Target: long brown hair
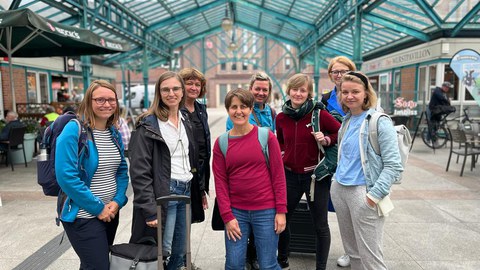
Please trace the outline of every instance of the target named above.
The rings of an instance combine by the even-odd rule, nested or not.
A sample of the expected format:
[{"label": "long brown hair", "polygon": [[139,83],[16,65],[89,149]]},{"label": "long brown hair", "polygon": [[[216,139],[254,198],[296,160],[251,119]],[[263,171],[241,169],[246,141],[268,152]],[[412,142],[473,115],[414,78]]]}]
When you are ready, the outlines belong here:
[{"label": "long brown hair", "polygon": [[176,73],[171,71],[167,71],[161,75],[156,83],[155,88],[155,94],[154,99],[151,105],[147,111],[139,116],[138,119],[140,120],[150,115],[154,115],[162,121],[167,121],[169,114],[169,109],[167,105],[162,101],[160,87],[162,82],[168,79],[173,78],[177,79],[181,83],[182,91],[183,95],[179,104],[179,109],[183,107],[186,99],[185,86],[183,79]]},{"label": "long brown hair", "polygon": [[106,88],[112,91],[115,95],[116,103],[116,107],[113,115],[108,118],[106,126],[108,128],[112,126],[112,125],[118,128],[117,124],[119,119],[119,115],[120,113],[117,94],[115,88],[112,84],[107,81],[103,80],[94,80],[89,86],[85,94],[85,96],[80,105],[77,113],[79,118],[83,120],[85,124],[94,129],[96,124],[95,121],[95,116],[92,105],[93,100],[92,97],[94,91],[99,88],[102,87]]}]

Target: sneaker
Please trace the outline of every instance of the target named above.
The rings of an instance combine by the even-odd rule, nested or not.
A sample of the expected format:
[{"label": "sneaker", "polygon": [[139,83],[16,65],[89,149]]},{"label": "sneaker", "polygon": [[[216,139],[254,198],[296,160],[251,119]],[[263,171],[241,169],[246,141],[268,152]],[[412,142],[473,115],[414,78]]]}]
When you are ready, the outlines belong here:
[{"label": "sneaker", "polygon": [[283,270],[287,270],[291,269],[289,267],[289,263],[288,258],[284,258],[286,259],[278,259],[278,263],[279,265],[282,269]]},{"label": "sneaker", "polygon": [[345,254],[341,256],[337,259],[337,265],[341,267],[346,267],[350,266],[350,258],[348,254]]}]

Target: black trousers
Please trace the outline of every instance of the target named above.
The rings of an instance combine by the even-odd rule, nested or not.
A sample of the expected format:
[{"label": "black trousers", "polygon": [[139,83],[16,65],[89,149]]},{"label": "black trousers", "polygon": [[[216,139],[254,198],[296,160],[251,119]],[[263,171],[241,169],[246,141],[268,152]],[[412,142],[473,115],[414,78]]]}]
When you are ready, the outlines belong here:
[{"label": "black trousers", "polygon": [[115,218],[110,222],[104,222],[96,218],[88,219],[82,218],[78,218],[73,222],[62,222],[64,229],[73,248],[79,257],[81,262],[80,269],[83,270],[109,270],[109,246],[113,244],[119,221],[119,214],[117,214]]},{"label": "black trousers", "polygon": [[314,199],[313,203],[310,199],[310,195],[311,173],[301,174],[294,173],[285,169],[287,188],[287,208],[288,212],[286,216],[286,230],[280,234],[278,248],[278,255],[279,259],[283,259],[288,258],[290,241],[290,221],[293,214],[304,193],[306,194],[316,235],[316,269],[326,269],[326,266],[330,247],[331,237],[328,222],[328,204],[329,198],[330,178],[325,178],[321,181],[315,181]]}]

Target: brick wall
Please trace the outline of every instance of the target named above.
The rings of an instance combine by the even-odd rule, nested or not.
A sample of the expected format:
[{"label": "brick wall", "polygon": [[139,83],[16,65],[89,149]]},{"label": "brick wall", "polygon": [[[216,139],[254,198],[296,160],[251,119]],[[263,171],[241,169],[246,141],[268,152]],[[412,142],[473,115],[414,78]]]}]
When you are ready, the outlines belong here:
[{"label": "brick wall", "polygon": [[[23,103],[27,102],[26,91],[26,81],[25,70],[20,68],[15,68],[14,66],[13,71],[13,76],[15,92],[15,98],[17,103]],[[12,110],[12,104],[11,85],[11,81],[9,73],[9,69],[7,65],[0,67],[2,83],[3,101],[5,110]]]}]

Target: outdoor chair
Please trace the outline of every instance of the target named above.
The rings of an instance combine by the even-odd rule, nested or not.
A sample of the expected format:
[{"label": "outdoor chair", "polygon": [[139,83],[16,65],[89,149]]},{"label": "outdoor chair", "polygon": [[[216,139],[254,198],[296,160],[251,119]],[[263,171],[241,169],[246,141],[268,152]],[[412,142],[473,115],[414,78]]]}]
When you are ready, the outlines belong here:
[{"label": "outdoor chair", "polygon": [[[450,143],[450,151],[446,169],[448,171],[452,155],[455,154],[457,155],[457,164],[459,156],[463,156],[462,168],[461,169],[460,176],[463,176],[464,169],[467,157],[471,156],[472,159],[471,164],[471,172],[475,166],[476,161],[477,161],[480,154],[480,149],[475,148],[475,144],[473,140],[468,139],[466,135],[464,130],[458,129],[448,129],[451,138]],[[457,142],[459,146],[454,146]]]},{"label": "outdoor chair", "polygon": [[3,150],[5,157],[5,162],[6,166],[8,166],[8,162],[10,162],[12,170],[13,172],[14,170],[14,165],[12,159],[12,152],[15,151],[19,151],[21,150],[17,147],[20,146],[23,153],[25,163],[25,167],[28,167],[27,166],[24,143],[24,135],[26,131],[26,127],[24,126],[22,127],[13,127],[10,131],[9,136],[7,141],[1,141],[1,143],[6,144],[7,148]]}]

